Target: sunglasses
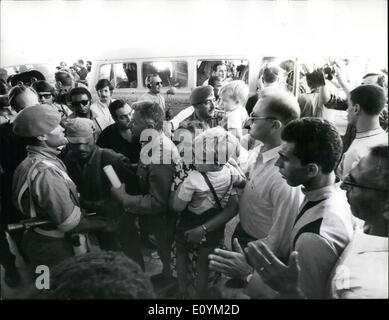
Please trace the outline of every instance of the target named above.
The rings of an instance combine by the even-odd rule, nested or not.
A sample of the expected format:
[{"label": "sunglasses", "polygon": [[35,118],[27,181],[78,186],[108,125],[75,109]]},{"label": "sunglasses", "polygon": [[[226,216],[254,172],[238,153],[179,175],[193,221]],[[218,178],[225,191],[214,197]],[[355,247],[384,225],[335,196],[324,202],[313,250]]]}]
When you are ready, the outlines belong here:
[{"label": "sunglasses", "polygon": [[342,182],[342,186],[343,185],[351,187],[355,187],[363,189],[372,190],[380,192],[388,192],[389,190],[381,189],[373,187],[361,185],[357,183],[353,182],[349,180],[346,180]]},{"label": "sunglasses", "polygon": [[47,94],[40,94],[38,93],[39,98],[50,99],[52,96],[53,95],[49,93]]},{"label": "sunglasses", "polygon": [[81,105],[85,106],[88,105],[89,101],[90,100],[83,100],[79,101],[76,101],[78,102],[72,101],[72,104],[71,102],[72,106],[77,107],[81,106]]},{"label": "sunglasses", "polygon": [[156,82],[153,84],[158,85],[162,85],[162,82]]}]

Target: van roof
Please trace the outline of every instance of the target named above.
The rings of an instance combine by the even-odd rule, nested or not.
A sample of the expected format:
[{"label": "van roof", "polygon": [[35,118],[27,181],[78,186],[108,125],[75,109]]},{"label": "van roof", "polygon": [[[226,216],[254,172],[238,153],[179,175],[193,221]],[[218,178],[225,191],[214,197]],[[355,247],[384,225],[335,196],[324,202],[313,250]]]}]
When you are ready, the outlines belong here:
[{"label": "van roof", "polygon": [[285,51],[276,52],[274,51],[257,49],[241,47],[233,48],[233,46],[223,49],[218,44],[217,49],[215,47],[209,48],[192,48],[189,46],[180,46],[172,47],[170,46],[154,48],[148,47],[132,47],[116,48],[113,50],[100,51],[93,60],[98,61],[121,60],[130,58],[135,59],[167,58],[170,57],[195,57],[199,56],[212,58],[229,57],[236,58],[254,56],[285,56]]}]

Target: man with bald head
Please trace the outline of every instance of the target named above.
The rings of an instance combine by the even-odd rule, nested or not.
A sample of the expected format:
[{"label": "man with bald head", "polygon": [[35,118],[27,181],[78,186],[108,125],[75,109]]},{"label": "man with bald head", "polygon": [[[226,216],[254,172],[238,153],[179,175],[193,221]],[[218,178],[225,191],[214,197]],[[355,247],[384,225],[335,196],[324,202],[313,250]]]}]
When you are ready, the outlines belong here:
[{"label": "man with bald head", "polygon": [[[260,140],[263,144],[257,147],[259,152],[256,160],[249,174],[249,179],[239,201],[239,213],[240,221],[232,238],[236,238],[244,248],[248,242],[261,239],[271,247],[279,257],[284,258],[289,248],[289,239],[296,213],[300,203],[300,190],[288,185],[279,172],[275,164],[279,156],[278,152],[282,144],[281,133],[285,125],[295,119],[299,118],[300,112],[296,98],[286,91],[276,90],[257,102],[249,118],[251,123],[250,134],[255,140]],[[245,260],[244,256],[237,252],[229,252],[225,250],[217,249],[214,255],[210,256],[211,269],[223,272],[227,275],[246,279],[252,271]],[[238,286],[238,280],[227,284],[233,286]],[[224,257],[233,262],[228,266],[225,262]]]}]

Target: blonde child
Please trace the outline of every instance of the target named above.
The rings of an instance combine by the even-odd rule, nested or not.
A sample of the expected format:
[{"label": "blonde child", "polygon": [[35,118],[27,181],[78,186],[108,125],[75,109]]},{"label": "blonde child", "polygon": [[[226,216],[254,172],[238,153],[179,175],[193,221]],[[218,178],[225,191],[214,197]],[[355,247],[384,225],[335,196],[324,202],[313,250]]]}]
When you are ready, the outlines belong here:
[{"label": "blonde child", "polygon": [[243,135],[243,127],[248,118],[249,117],[245,108],[245,104],[248,98],[249,90],[248,86],[243,81],[239,80],[235,80],[226,84],[220,89],[219,94],[220,100],[219,107],[225,111],[225,114],[222,125],[224,128],[232,133],[240,140]]},{"label": "blonde child", "polygon": [[233,210],[223,210],[230,198],[237,196],[234,186],[244,187],[245,179],[244,175],[226,161],[235,156],[240,147],[237,139],[230,133],[219,126],[205,131],[196,137],[194,143],[194,166],[196,170],[191,171],[175,193],[172,206],[174,211],[181,213],[176,232],[177,272],[180,294],[189,297],[188,288],[190,284],[187,277],[189,263],[188,254],[194,247],[198,254],[197,267],[197,275],[194,286],[196,298],[205,298],[208,286],[208,255],[223,242],[225,224],[237,213]]}]

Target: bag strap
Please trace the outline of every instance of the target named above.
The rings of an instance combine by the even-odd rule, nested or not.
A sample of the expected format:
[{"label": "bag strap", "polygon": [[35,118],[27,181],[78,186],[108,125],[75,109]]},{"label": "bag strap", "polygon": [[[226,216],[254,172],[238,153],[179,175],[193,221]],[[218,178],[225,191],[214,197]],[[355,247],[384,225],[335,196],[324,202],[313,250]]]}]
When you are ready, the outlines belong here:
[{"label": "bag strap", "polygon": [[223,208],[221,205],[220,201],[215,191],[213,186],[208,177],[205,173],[201,172],[201,174],[204,178],[208,186],[211,191],[216,202],[220,210],[224,209]]}]

